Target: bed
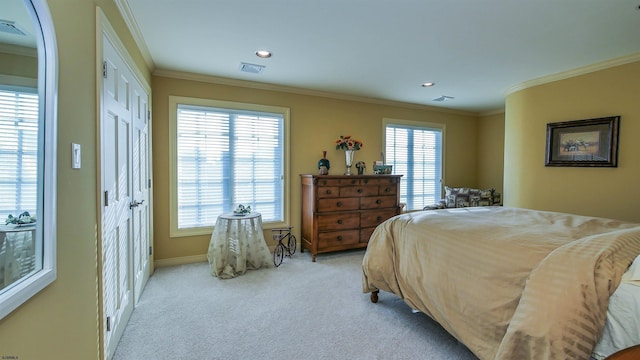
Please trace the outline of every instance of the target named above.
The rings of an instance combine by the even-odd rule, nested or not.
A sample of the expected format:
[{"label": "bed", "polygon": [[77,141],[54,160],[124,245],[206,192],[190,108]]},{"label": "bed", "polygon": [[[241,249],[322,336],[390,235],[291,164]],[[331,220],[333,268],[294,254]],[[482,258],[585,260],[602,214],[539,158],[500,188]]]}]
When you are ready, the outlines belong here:
[{"label": "bed", "polygon": [[[637,304],[640,294],[632,268],[640,251],[640,224],[560,213],[505,207],[480,207],[416,212],[396,216],[379,225],[372,235],[363,259],[363,292],[371,294],[371,301],[377,302],[379,290],[390,292],[402,298],[409,306],[430,316],[481,359],[601,359],[618,349],[640,342],[639,332],[620,336],[630,325],[611,324],[613,310],[622,311],[619,318],[637,323],[638,311],[628,320],[629,302]],[[624,298],[615,308],[614,299]]]}]

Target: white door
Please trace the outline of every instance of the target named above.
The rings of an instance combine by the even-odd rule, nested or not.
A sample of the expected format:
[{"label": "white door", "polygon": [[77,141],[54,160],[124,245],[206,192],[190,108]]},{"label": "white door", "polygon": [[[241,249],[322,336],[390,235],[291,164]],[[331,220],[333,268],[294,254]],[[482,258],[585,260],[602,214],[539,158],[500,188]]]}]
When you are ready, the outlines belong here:
[{"label": "white door", "polygon": [[133,201],[132,205],[133,229],[133,262],[134,284],[134,300],[136,304],[149,277],[149,261],[150,255],[149,231],[150,227],[149,196],[150,178],[149,174],[150,168],[148,161],[149,157],[148,137],[149,133],[149,96],[141,86],[136,82],[132,88],[133,114],[133,137],[132,141]]},{"label": "white door", "polygon": [[148,277],[149,263],[149,203],[148,124],[148,96],[107,36],[103,36],[103,81],[101,93],[101,162],[103,199],[102,206],[102,241],[101,250],[102,272],[103,330],[105,359],[111,358],[141,292]]}]

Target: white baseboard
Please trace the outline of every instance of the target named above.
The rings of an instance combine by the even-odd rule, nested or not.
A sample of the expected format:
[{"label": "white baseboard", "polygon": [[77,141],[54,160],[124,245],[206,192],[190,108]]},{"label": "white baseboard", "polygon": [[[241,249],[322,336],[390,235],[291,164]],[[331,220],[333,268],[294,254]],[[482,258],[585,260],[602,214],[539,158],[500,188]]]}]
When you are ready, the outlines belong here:
[{"label": "white baseboard", "polygon": [[181,257],[172,258],[155,260],[153,265],[156,267],[162,267],[180,265],[193,263],[204,262],[208,261],[206,253],[201,255],[197,255]]}]

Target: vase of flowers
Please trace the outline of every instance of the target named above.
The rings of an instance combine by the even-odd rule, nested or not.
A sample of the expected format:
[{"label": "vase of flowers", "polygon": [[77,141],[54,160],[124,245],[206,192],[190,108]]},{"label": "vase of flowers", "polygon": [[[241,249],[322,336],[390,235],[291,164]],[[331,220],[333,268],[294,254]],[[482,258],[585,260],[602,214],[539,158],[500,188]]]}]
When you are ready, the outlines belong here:
[{"label": "vase of flowers", "polygon": [[351,175],[351,167],[353,164],[354,155],[355,151],[360,150],[363,146],[363,142],[359,140],[355,139],[350,136],[341,136],[335,141],[336,149],[345,151],[345,157],[346,171],[345,175]]},{"label": "vase of flowers", "polygon": [[351,167],[353,163],[353,161],[355,150],[351,149],[347,149],[346,151],[345,149],[345,154],[346,170],[345,175],[351,175]]}]

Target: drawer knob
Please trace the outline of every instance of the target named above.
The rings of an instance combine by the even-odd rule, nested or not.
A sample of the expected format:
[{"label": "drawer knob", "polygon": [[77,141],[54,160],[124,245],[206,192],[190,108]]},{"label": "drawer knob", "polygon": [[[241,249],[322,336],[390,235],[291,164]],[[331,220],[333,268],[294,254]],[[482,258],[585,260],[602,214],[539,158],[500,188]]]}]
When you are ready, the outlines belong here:
[{"label": "drawer knob", "polygon": [[340,207],[342,206],[342,202],[338,201],[340,202],[337,202],[337,206]]},{"label": "drawer knob", "polygon": [[366,184],[368,184],[369,180],[367,179],[365,179],[364,182]]},{"label": "drawer knob", "polygon": [[343,220],[342,219],[338,219],[340,220],[337,220],[338,225],[339,224],[343,224]]},{"label": "drawer knob", "polygon": [[389,188],[385,188],[385,192],[388,193],[392,190]]},{"label": "drawer knob", "polygon": [[381,198],[380,200],[379,198],[377,201],[376,199],[376,204],[381,204],[382,202]]},{"label": "drawer knob", "polygon": [[381,215],[380,217],[379,215],[376,219],[376,221],[381,221],[382,219]]},{"label": "drawer knob", "polygon": [[342,241],[343,239],[343,238],[340,234],[337,238],[337,240]]},{"label": "drawer knob", "polygon": [[332,192],[329,188],[327,191],[326,189],[326,194],[331,194]]},{"label": "drawer knob", "polygon": [[364,189],[361,188],[357,189],[358,194],[359,193],[362,193],[364,191],[362,190]]},{"label": "drawer knob", "polygon": [[357,181],[355,180],[351,180],[351,184],[356,184]]}]

